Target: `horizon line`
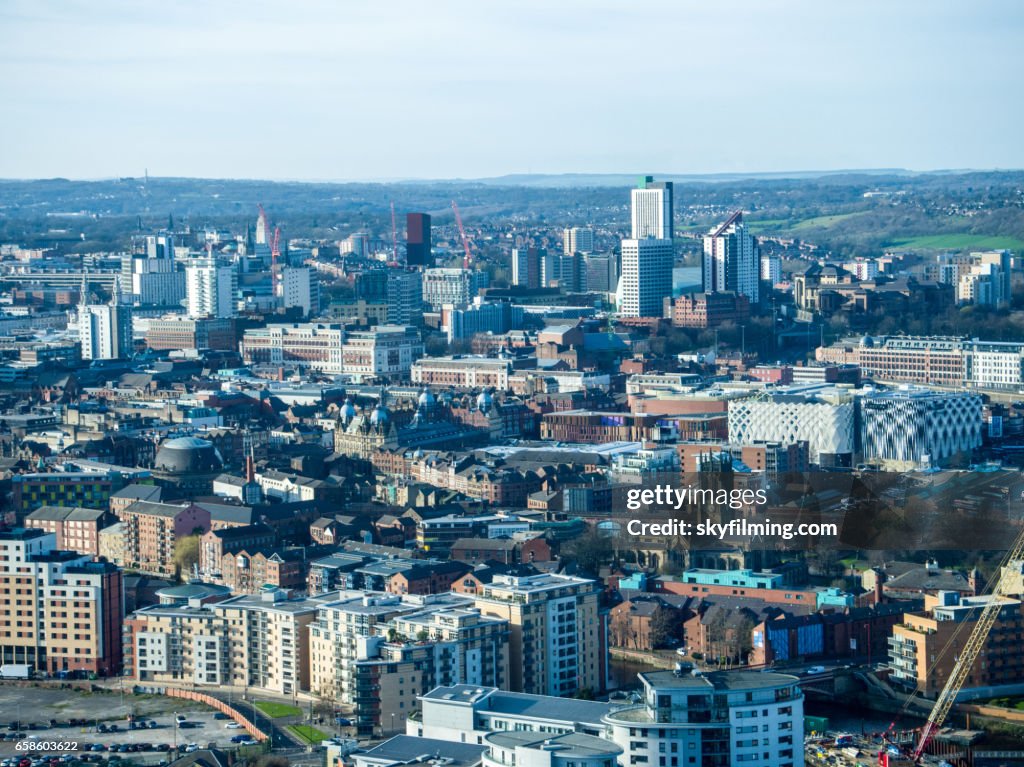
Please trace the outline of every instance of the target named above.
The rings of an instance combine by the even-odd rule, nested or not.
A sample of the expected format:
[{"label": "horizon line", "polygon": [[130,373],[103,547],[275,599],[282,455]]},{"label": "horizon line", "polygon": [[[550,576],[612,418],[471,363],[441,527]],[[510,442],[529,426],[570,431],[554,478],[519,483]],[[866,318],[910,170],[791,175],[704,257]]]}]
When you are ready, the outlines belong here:
[{"label": "horizon line", "polygon": [[411,176],[344,178],[225,176],[151,175],[145,172],[139,175],[120,175],[87,177],[61,176],[17,177],[0,176],[0,183],[29,183],[55,181],[87,183],[146,179],[150,181],[159,180],[233,181],[293,184],[413,184],[478,183],[520,179],[554,179],[572,177],[593,178],[646,175],[664,178],[677,177],[693,179],[776,177],[783,176],[816,176],[870,174],[919,175],[944,174],[958,175],[972,173],[1008,173],[1024,171],[1018,167],[913,169],[898,167],[864,167],[858,168],[746,171],[686,172],[611,171],[518,172],[489,176],[467,177],[423,177]]}]

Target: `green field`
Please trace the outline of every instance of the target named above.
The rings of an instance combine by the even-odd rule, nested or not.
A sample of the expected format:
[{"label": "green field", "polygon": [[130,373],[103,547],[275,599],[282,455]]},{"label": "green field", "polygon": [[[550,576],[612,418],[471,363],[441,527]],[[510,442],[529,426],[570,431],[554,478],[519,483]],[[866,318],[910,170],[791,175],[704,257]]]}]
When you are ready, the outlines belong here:
[{"label": "green field", "polygon": [[314,727],[307,725],[291,725],[288,729],[299,738],[309,743],[319,743],[324,740],[328,739],[328,735],[322,731]]},{"label": "green field", "polygon": [[788,229],[791,231],[797,231],[815,228],[828,228],[844,220],[863,215],[868,211],[857,211],[848,213],[813,217],[811,218],[802,220]]},{"label": "green field", "polygon": [[784,229],[786,224],[788,224],[788,219],[765,219],[754,221],[746,221],[747,228],[752,232],[759,232],[768,230],[772,231],[777,230]]},{"label": "green field", "polygon": [[1000,250],[1005,249],[1018,251],[1024,248],[1024,240],[1017,239],[1012,237],[969,234],[941,234],[943,235],[920,236],[908,239],[895,240],[887,245],[891,248],[904,248],[912,250],[960,250],[969,248],[980,250]]},{"label": "green field", "polygon": [[256,701],[255,706],[266,715],[272,718],[280,718],[301,715],[301,709],[297,707],[285,704],[268,701]]}]

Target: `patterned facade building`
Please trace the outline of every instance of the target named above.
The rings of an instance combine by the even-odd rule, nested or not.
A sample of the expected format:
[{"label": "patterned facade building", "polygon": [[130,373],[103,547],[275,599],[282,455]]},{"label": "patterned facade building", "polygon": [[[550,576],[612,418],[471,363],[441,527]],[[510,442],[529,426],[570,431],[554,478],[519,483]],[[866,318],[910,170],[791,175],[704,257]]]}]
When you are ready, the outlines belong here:
[{"label": "patterned facade building", "polygon": [[864,462],[876,464],[888,470],[903,471],[939,463],[958,454],[968,454],[982,443],[982,401],[979,395],[960,392],[939,392],[926,389],[904,389],[896,391],[872,394],[861,400],[861,444]]}]

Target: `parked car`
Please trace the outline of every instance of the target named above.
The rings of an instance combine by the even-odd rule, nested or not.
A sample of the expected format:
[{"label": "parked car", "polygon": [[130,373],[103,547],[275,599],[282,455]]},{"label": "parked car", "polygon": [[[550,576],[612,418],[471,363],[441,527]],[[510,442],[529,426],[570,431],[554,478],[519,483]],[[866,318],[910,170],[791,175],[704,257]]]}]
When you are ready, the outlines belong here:
[{"label": "parked car", "polygon": [[235,721],[231,721],[224,725],[224,729],[241,729],[242,725]]},{"label": "parked car", "polygon": [[246,734],[239,734],[241,735],[236,735],[231,738],[231,743],[241,743],[251,738]]},{"label": "parked car", "polygon": [[804,673],[806,675],[811,675],[825,673],[826,671],[825,666],[816,665],[808,668]]},{"label": "parked car", "polygon": [[219,720],[226,720],[231,718],[228,714],[221,712],[216,712],[214,715],[214,719]]}]

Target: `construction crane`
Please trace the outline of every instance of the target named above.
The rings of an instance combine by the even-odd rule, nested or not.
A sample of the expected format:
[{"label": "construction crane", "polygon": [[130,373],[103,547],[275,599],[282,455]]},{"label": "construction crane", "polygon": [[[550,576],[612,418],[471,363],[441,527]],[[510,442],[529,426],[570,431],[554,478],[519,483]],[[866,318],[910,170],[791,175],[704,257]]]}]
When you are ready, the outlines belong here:
[{"label": "construction crane", "polygon": [[392,200],[391,205],[391,222],[393,246],[393,263],[397,265],[398,261],[397,234],[396,216],[394,203]]},{"label": "construction crane", "polygon": [[918,764],[927,747],[944,722],[984,646],[1004,604],[998,598],[1006,592],[1014,579],[1006,565],[1024,560],[1024,529],[1018,535],[1003,561],[998,581],[992,590],[968,639],[956,662],[945,686],[936,700],[913,753],[913,761]]},{"label": "construction crane", "polygon": [[457,225],[459,230],[465,253],[463,263],[463,269],[469,269],[472,259],[469,244],[465,232],[459,209],[456,201],[452,200],[451,204],[453,209]]}]

